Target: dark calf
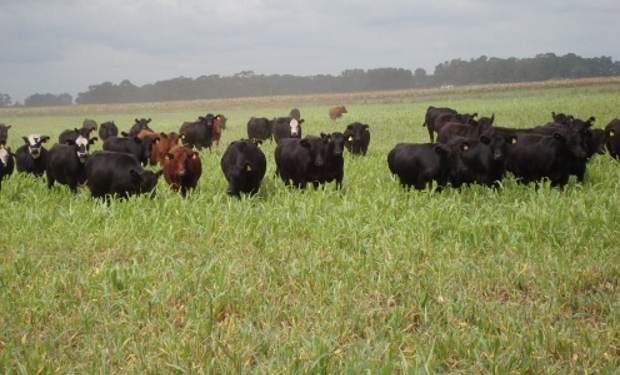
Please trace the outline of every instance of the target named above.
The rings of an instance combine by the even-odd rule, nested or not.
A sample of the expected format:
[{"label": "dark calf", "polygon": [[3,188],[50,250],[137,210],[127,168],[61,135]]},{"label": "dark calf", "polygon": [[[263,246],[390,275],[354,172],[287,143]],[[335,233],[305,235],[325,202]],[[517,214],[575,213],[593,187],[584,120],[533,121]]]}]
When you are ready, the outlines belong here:
[{"label": "dark calf", "polygon": [[231,143],[222,156],[220,164],[225,177],[228,182],[227,194],[236,196],[240,196],[240,193],[246,193],[252,195],[257,193],[266,171],[266,157],[259,147],[262,141],[253,142],[248,140],[239,140]]},{"label": "dark calf", "polygon": [[155,193],[154,189],[163,170],[156,172],[144,170],[137,159],[131,154],[109,151],[95,151],[88,159],[85,164],[85,173],[87,181],[87,185],[93,198],[106,198],[110,197],[127,198],[133,195],[150,193],[153,198]]}]

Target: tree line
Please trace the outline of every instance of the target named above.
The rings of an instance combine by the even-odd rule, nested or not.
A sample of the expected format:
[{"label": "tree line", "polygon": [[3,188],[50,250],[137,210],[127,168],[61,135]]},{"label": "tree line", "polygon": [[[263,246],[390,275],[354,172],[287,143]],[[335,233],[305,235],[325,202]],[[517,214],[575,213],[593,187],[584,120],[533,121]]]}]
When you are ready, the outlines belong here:
[{"label": "tree line", "polygon": [[[455,59],[436,65],[433,75],[428,75],[424,69],[419,68],[414,71],[400,68],[356,69],[345,70],[337,76],[329,75],[298,76],[290,75],[262,75],[250,70],[237,73],[231,76],[212,75],[195,78],[179,77],[137,87],[127,79],[117,84],[106,82],[89,86],[85,92],[80,92],[75,99],[75,104],[112,104],[244,97],[278,95],[296,95],[394,90],[455,85],[529,82],[546,80],[620,76],[620,62],[614,61],[609,57],[584,58],[571,53],[562,56],[546,53],[523,59],[512,58],[504,59],[484,56],[469,60]],[[49,94],[33,94],[22,103],[12,103],[9,94],[0,94],[0,107],[16,106],[55,106],[72,105],[74,101],[71,95],[64,93],[59,95]]]}]

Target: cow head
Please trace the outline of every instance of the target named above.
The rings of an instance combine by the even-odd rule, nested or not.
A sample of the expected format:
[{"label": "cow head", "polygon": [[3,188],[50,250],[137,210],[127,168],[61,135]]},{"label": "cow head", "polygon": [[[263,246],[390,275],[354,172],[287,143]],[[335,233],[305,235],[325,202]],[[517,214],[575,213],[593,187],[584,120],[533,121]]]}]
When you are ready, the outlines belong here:
[{"label": "cow head", "polygon": [[150,198],[155,198],[155,188],[158,182],[158,178],[163,174],[163,169],[155,172],[144,170],[129,169],[129,173],[133,183],[137,186],[140,194],[151,192]]},{"label": "cow head", "polygon": [[28,151],[33,158],[36,159],[40,156],[41,152],[42,143],[46,142],[51,138],[48,136],[43,136],[39,134],[31,134],[27,137],[22,137],[28,147]]},{"label": "cow head", "polygon": [[301,137],[301,125],[304,121],[303,119],[299,120],[295,119],[296,118],[291,118],[290,123],[289,121],[290,131],[291,137]]},{"label": "cow head", "polygon": [[307,137],[300,140],[300,145],[308,150],[311,159],[311,163],[316,167],[322,167],[325,163],[325,148],[327,144],[327,139],[318,137]]},{"label": "cow head", "polygon": [[6,140],[8,136],[8,128],[9,130],[12,126],[10,125],[0,124],[0,139],[2,139]]},{"label": "cow head", "polygon": [[342,156],[345,144],[345,137],[343,133],[339,132],[335,132],[331,134],[327,134],[321,133],[321,137],[327,141],[327,147],[325,148],[326,152],[327,150],[326,157],[327,158],[334,156],[339,157],[337,156]]},{"label": "cow head", "polygon": [[90,139],[86,138],[82,136],[80,136],[74,141],[70,139],[66,141],[67,144],[75,147],[77,156],[81,163],[85,163],[89,155],[89,148],[91,144],[95,144],[99,138],[94,137]]}]

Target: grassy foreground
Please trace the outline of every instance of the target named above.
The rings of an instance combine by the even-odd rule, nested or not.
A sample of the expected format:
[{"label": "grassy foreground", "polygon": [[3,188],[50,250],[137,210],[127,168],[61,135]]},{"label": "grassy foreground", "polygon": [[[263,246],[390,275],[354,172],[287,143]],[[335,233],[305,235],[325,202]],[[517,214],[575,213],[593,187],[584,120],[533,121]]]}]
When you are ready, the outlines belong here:
[{"label": "grassy foreground", "polygon": [[[220,149],[202,153],[203,174],[197,190],[185,200],[160,181],[155,200],[140,197],[107,205],[90,199],[86,187],[73,196],[64,185],[48,191],[43,182],[17,175],[3,181],[0,202],[3,217],[0,235],[0,374],[299,374],[441,374],[615,374],[620,366],[620,187],[620,165],[605,154],[592,159],[583,185],[572,179],[565,190],[520,185],[508,178],[500,192],[476,186],[441,192],[404,192],[387,168],[386,155],[397,142],[428,142],[428,134],[421,124],[428,105],[449,106],[464,112],[495,113],[496,125],[521,127],[539,125],[551,119],[551,111],[570,113],[583,118],[596,115],[598,128],[619,116],[620,83],[612,81],[552,85],[488,86],[455,90],[305,97],[260,98],[225,101],[0,111],[0,122],[12,124],[8,144],[15,150],[21,143],[20,136],[39,131],[56,139],[62,130],[79,126],[86,116],[101,122],[112,119],[125,131],[136,117],[151,117],[155,130],[176,131],[182,122],[208,112],[223,113],[230,119]],[[229,199],[219,161],[226,143],[245,136],[245,124],[250,116],[285,116],[294,105],[302,111],[305,135],[341,130],[353,120],[370,124],[371,142],[367,158],[346,156],[344,190],[335,192],[333,184],[317,191],[288,190],[274,177],[273,144],[263,146],[269,168],[260,193],[255,198]],[[344,103],[350,112],[335,123],[327,117],[328,107]]]}]

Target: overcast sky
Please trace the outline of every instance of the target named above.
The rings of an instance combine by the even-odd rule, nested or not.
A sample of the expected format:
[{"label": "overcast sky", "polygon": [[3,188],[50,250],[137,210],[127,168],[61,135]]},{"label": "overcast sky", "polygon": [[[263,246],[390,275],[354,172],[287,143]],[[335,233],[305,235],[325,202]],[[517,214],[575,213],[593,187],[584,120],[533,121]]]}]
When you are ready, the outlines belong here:
[{"label": "overcast sky", "polygon": [[0,5],[0,93],[9,94],[15,103],[35,93],[70,94],[74,99],[91,85],[107,82],[118,84],[126,78],[137,86],[182,76],[192,78],[214,74],[226,76],[249,69],[258,74],[290,74],[304,76],[320,74],[338,75],[345,69],[402,68],[412,70],[422,68],[431,75],[436,65],[457,58],[467,60],[482,56],[504,58],[529,58],[541,53],[551,52],[561,56],[571,52],[586,58],[609,56],[615,61],[620,60],[620,1],[614,0],[262,0],[1,0]]}]

